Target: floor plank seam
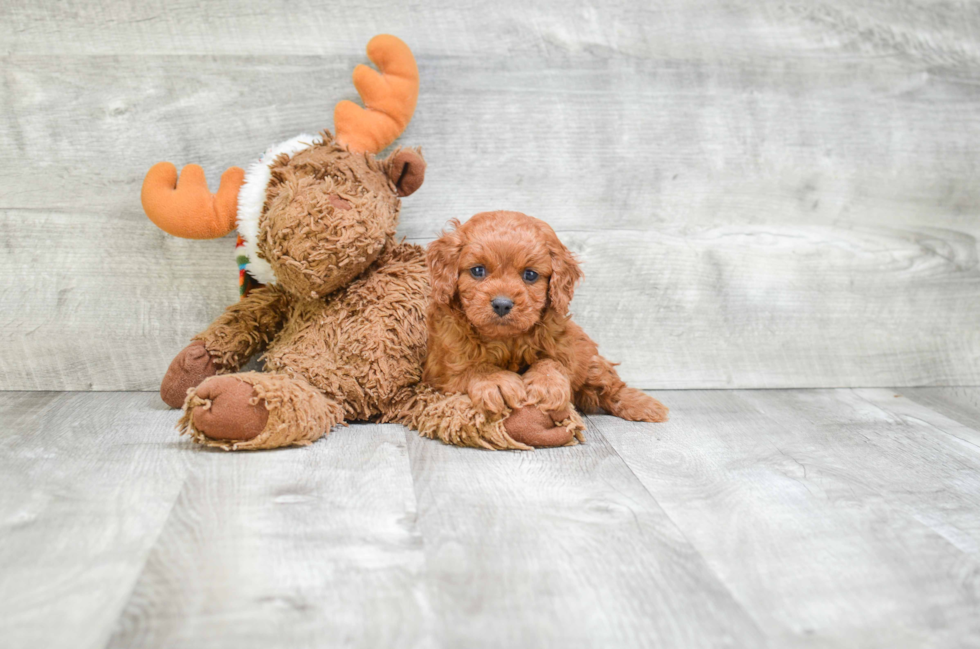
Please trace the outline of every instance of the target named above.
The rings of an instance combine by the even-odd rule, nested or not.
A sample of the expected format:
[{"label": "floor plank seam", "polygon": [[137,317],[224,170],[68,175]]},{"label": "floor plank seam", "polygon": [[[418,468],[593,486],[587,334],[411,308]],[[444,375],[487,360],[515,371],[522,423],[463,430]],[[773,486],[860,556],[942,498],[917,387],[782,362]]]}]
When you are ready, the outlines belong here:
[{"label": "floor plank seam", "polygon": [[[980,445],[976,441],[964,438],[940,427],[936,423],[918,418],[893,412],[872,401],[857,391],[864,388],[853,388],[849,390],[858,398],[879,410],[889,416],[898,418],[904,421],[907,417],[926,427],[954,440],[962,445],[966,445],[975,452],[980,453]],[[913,399],[909,398],[909,400],[923,408],[928,410],[939,416],[954,422],[966,428],[977,430],[972,426],[959,421],[937,410],[933,406],[921,403]]]},{"label": "floor plank seam", "polygon": [[[691,540],[687,533],[661,504],[656,497],[647,487],[620,453],[618,449],[601,433],[590,415],[583,415],[589,426],[585,434],[598,435],[624,466],[638,486],[649,495],[653,502],[660,509],[664,516],[677,531],[683,540],[697,556],[703,565],[723,588],[734,603],[738,606],[760,636],[768,640],[768,636],[763,630],[758,619],[751,612],[744,602],[736,595],[731,586],[708,561],[704,554]],[[588,443],[588,436],[585,441]]]},{"label": "floor plank seam", "polygon": [[423,569],[421,577],[424,595],[426,599],[424,608],[431,613],[430,621],[433,626],[429,635],[433,640],[432,649],[445,646],[439,633],[439,614],[437,609],[433,604],[436,600],[433,590],[429,556],[427,551],[428,541],[421,525],[421,513],[420,500],[417,481],[415,477],[413,455],[410,449],[414,437],[423,442],[440,443],[430,439],[424,438],[416,431],[401,424],[391,424],[401,426],[404,431],[406,457],[408,464],[409,475],[412,481],[412,490],[415,506],[415,519],[412,524],[420,540],[420,549]]},{"label": "floor plank seam", "polygon": [[187,485],[188,471],[185,463],[184,475],[181,482],[181,486],[174,498],[154,537],[153,542],[147,545],[146,551],[140,568],[136,573],[125,598],[119,608],[115,623],[107,631],[105,643],[101,645],[103,649],[109,649],[123,619],[135,592],[146,570],[147,565],[161,537],[172,517],[179,501]]}]

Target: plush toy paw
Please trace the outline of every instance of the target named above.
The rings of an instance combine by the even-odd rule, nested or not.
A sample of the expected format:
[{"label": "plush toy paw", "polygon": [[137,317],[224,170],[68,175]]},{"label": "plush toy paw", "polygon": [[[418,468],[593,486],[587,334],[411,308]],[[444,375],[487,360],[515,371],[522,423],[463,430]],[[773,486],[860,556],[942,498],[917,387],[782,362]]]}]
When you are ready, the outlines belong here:
[{"label": "plush toy paw", "polygon": [[529,446],[540,448],[564,446],[570,444],[576,436],[574,429],[570,426],[559,426],[558,424],[569,419],[571,414],[568,409],[546,412],[535,406],[526,406],[514,410],[510,416],[504,421],[504,427],[510,437],[516,441]]},{"label": "plush toy paw", "polygon": [[468,387],[468,393],[472,402],[491,413],[502,413],[507,407],[517,408],[526,402],[526,391],[521,376],[512,372],[500,371],[471,380]]},{"label": "plush toy paw", "polygon": [[183,405],[189,389],[195,387],[208,377],[214,376],[217,372],[217,368],[202,341],[195,341],[183,349],[172,361],[161,383],[160,394],[163,401],[172,408],[179,408]]},{"label": "plush toy paw", "polygon": [[209,378],[197,387],[188,405],[191,410],[189,414],[194,428],[213,440],[244,441],[253,439],[263,431],[269,419],[269,413],[265,401],[255,395],[253,386],[232,375]]}]

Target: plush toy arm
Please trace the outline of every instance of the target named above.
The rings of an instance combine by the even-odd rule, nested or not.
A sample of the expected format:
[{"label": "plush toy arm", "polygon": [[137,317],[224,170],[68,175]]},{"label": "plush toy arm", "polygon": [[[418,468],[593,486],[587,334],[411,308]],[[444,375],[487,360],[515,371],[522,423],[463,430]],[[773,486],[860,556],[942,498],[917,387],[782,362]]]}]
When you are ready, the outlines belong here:
[{"label": "plush toy arm", "polygon": [[287,303],[285,295],[280,289],[270,286],[264,286],[253,290],[238,302],[230,306],[205,330],[192,339],[203,342],[208,352],[222,373],[237,371],[255,354],[265,348],[278,331],[284,318]]}]

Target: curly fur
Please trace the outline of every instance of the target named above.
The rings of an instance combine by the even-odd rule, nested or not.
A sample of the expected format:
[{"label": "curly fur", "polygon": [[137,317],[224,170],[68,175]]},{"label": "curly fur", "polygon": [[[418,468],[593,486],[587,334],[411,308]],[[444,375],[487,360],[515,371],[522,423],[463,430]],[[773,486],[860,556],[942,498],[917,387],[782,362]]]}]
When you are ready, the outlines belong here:
[{"label": "curly fur", "polygon": [[[470,398],[463,394],[449,394],[421,385],[410,390],[401,412],[387,420],[402,423],[416,430],[424,437],[438,439],[448,444],[493,450],[531,450],[531,447],[512,438],[508,433],[505,423],[512,411],[505,408],[502,414],[491,414],[475,406]],[[571,436],[571,445],[583,441],[584,423],[578,413],[570,410],[565,417],[554,423],[556,427],[565,428]]]},{"label": "curly fur", "polygon": [[[635,421],[666,421],[667,409],[661,403],[638,390],[626,387],[609,361],[599,355],[597,346],[567,313],[576,284],[582,276],[578,263],[547,223],[521,213],[500,211],[477,214],[462,226],[457,222],[428,248],[427,257],[433,294],[427,315],[429,338],[423,380],[435,388],[452,393],[466,393],[484,412],[497,413],[526,405],[536,405],[549,412],[573,405],[585,413],[601,408],[616,416]],[[490,302],[501,297],[509,299],[514,307],[505,316],[497,315]],[[470,270],[478,266],[485,268],[485,278],[474,277]],[[538,273],[537,280],[529,281],[524,276],[526,269]]]},{"label": "curly fur", "polygon": [[[247,404],[264,403],[270,414],[266,426],[257,436],[246,441],[214,438],[195,424],[194,413],[211,407],[210,401],[189,390],[179,428],[197,442],[230,450],[258,449],[311,443],[343,420],[372,420],[401,422],[448,443],[490,448],[527,448],[505,434],[505,411],[489,417],[476,412],[469,398],[443,394],[420,385],[427,336],[425,318],[430,286],[423,248],[394,241],[401,196],[410,194],[421,184],[425,165],[419,150],[399,149],[386,159],[349,151],[326,132],[307,149],[277,158],[270,166],[270,180],[257,231],[257,253],[274,271],[278,282],[257,289],[228,309],[193,340],[202,341],[219,374],[233,375],[254,387]],[[263,349],[267,373],[233,373]],[[570,430],[579,424],[569,420]]]},{"label": "curly fur", "polygon": [[263,403],[269,413],[268,423],[259,435],[250,440],[242,441],[223,440],[211,438],[196,426],[192,414],[198,408],[209,409],[212,400],[200,398],[194,390],[188,395],[183,414],[178,423],[178,430],[199,443],[228,450],[245,450],[297,445],[308,445],[329,431],[333,426],[342,422],[344,418],[343,408],[322,394],[305,381],[283,375],[257,372],[237,373],[236,378],[252,386],[253,392],[249,404]]},{"label": "curly fur", "polygon": [[266,347],[274,338],[285,315],[287,304],[287,294],[272,287],[262,287],[252,291],[237,303],[230,306],[204,331],[192,338],[192,340],[204,342],[220,373],[235,372],[260,350]]}]

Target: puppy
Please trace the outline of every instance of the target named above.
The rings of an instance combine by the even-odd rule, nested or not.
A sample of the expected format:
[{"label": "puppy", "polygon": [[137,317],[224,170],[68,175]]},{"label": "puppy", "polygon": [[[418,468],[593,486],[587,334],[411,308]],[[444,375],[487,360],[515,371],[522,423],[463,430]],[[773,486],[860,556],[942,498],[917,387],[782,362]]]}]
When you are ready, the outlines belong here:
[{"label": "puppy", "polygon": [[498,211],[478,214],[462,225],[453,220],[453,229],[431,244],[427,252],[432,292],[427,314],[428,348],[423,380],[438,390],[467,393],[475,405],[491,413],[500,413],[532,406],[549,413],[566,412],[572,403],[582,412],[591,413],[600,407],[610,414],[632,421],[662,422],[667,419],[668,408],[639,390],[625,386],[610,361],[599,355],[596,344],[569,318],[568,309],[576,282],[583,276],[576,260],[547,223],[519,212]]}]

